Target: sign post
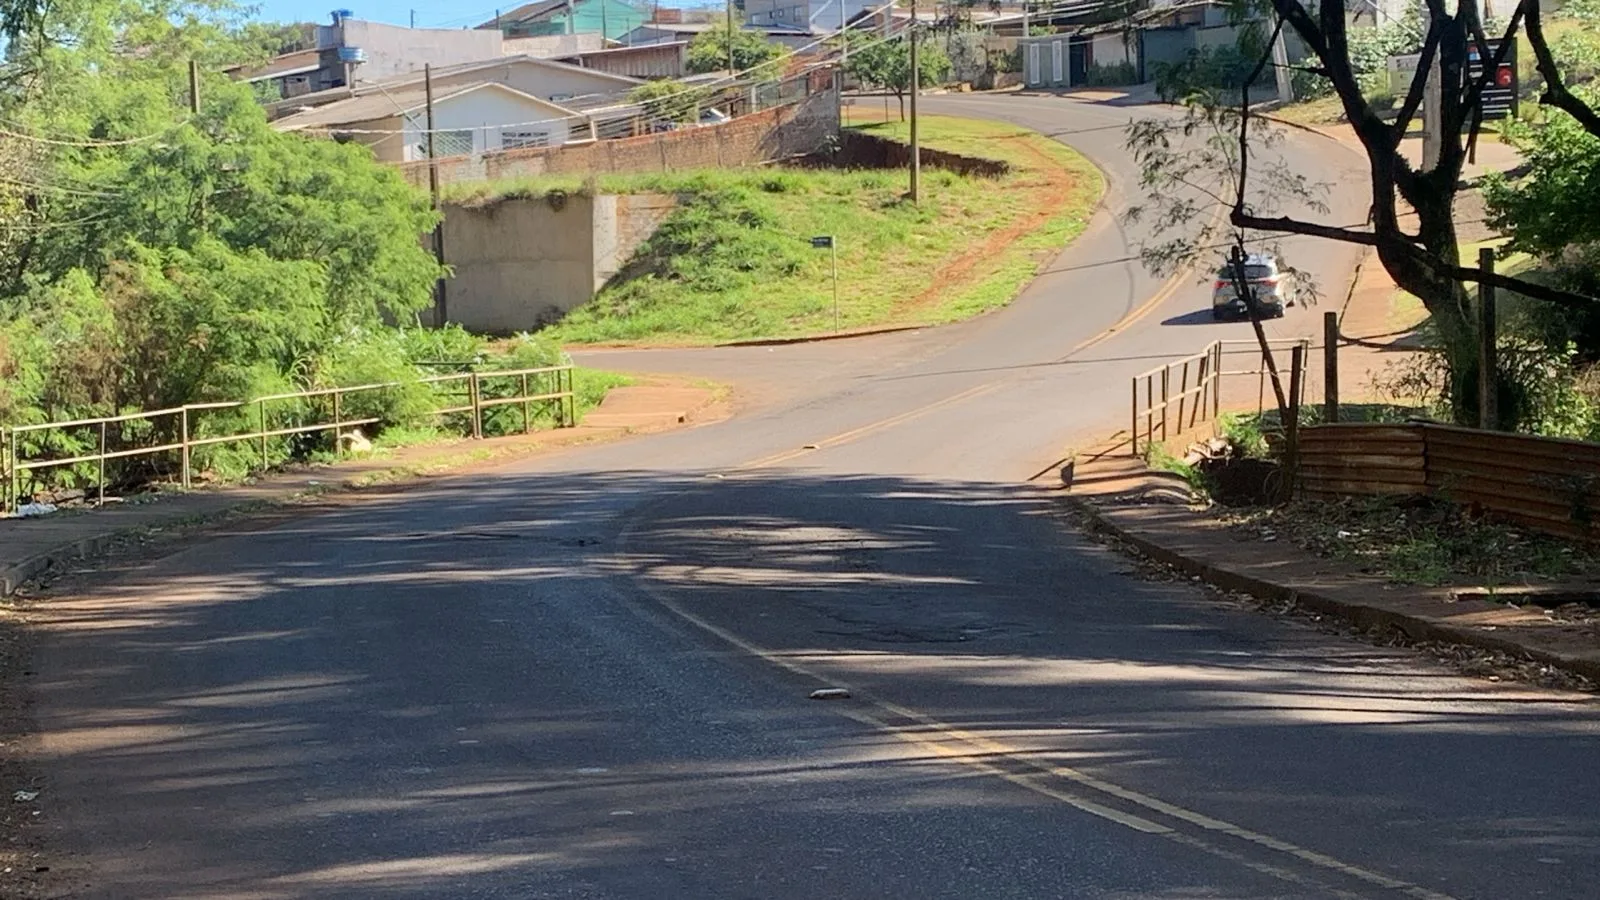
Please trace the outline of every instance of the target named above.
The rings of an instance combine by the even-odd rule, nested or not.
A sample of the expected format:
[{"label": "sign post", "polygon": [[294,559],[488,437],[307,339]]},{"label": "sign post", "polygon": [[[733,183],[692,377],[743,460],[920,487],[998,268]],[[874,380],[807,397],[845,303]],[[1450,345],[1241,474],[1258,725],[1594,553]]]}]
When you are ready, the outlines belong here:
[{"label": "sign post", "polygon": [[830,250],[833,288],[833,307],[834,331],[838,332],[840,327],[839,316],[839,299],[837,253],[837,248],[834,235],[811,237],[811,246],[816,249],[821,249],[825,248]]}]

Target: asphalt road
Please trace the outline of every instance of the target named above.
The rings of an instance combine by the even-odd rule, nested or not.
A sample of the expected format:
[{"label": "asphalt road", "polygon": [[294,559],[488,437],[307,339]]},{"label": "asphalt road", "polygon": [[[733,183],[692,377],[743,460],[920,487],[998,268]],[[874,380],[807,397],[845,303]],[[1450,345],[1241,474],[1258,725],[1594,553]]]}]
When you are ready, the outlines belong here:
[{"label": "asphalt road", "polygon": [[[584,363],[722,377],[750,388],[743,414],[717,425],[546,457],[260,530],[223,534],[50,603],[35,655],[35,707],[48,816],[73,896],[118,898],[1457,897],[1592,897],[1600,870],[1600,818],[1589,778],[1600,720],[1588,699],[1459,678],[1406,652],[1377,649],[1232,607],[1187,584],[1141,579],[1123,559],[1062,527],[1046,494],[1023,481],[1075,442],[1121,420],[1125,375],[1240,326],[1187,325],[1208,287],[1152,278],[1127,259],[1135,239],[1107,211],[1011,309],[958,327],[844,343],[697,352],[585,354]],[[929,108],[1004,118],[1058,135],[1106,167],[1113,209],[1132,188],[1117,129],[1131,111],[1051,97],[930,99]],[[1303,136],[1288,150],[1336,174],[1355,166],[1336,146]],[[1308,244],[1301,261],[1337,281],[1350,254]],[[1289,315],[1280,334],[1310,330],[1315,314]],[[840,686],[850,699],[808,700],[813,689]]]}]

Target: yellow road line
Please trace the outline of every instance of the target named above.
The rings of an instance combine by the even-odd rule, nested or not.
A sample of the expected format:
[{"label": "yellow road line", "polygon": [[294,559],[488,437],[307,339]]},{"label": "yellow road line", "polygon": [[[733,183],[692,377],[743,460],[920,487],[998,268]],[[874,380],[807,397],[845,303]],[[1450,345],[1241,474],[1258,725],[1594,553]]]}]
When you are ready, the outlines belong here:
[{"label": "yellow road line", "polygon": [[[1036,762],[1025,750],[945,723],[905,707],[882,700],[857,697],[886,714],[920,724],[916,730],[898,726],[860,707],[840,706],[834,708],[845,716],[929,753],[1138,832],[1163,837],[1287,882],[1313,886],[1341,897],[1355,898],[1363,896],[1334,888],[1282,866],[1251,859],[1146,817],[1123,811],[1041,781],[1045,778],[1061,779],[1097,793],[1110,796],[1168,818],[1265,849],[1334,874],[1422,900],[1454,900],[1450,896],[1338,860],[1334,857],[1163,801],[1069,767]],[[895,426],[938,409],[995,391],[1024,376],[1012,374],[896,415],[830,436],[806,447],[767,456],[736,466],[734,471],[747,471],[779,464]],[[832,681],[796,662],[751,643],[693,613],[640,580],[639,587],[670,613],[741,651],[808,680],[834,685]],[[1167,301],[1193,272],[1191,267],[1171,276],[1155,294],[1109,328],[1071,348],[1062,359],[1099,344],[1149,315]],[[1034,770],[1034,775],[1014,773],[987,760],[996,756]],[[628,546],[636,526],[630,522],[621,535],[620,546]]]}]

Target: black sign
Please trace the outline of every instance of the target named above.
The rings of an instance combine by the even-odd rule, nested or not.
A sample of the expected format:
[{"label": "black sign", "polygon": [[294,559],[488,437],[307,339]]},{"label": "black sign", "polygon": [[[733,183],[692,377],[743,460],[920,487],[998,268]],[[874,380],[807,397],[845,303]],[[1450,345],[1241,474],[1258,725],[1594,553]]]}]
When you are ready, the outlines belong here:
[{"label": "black sign", "polygon": [[[1481,96],[1481,112],[1483,120],[1502,119],[1515,115],[1517,104],[1516,44],[1514,40]],[[1476,42],[1468,45],[1467,81],[1470,86],[1483,76],[1485,64],[1494,62],[1503,42],[1497,38],[1487,41],[1487,52],[1481,53]]]},{"label": "black sign", "polygon": [[811,247],[819,249],[831,248],[834,244],[834,236],[818,236],[811,238]]}]

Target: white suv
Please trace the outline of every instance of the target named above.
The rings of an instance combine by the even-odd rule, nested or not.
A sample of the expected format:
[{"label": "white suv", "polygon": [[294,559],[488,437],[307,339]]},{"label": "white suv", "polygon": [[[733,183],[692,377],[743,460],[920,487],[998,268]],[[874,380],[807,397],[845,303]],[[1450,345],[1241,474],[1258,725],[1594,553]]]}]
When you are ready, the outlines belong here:
[{"label": "white suv", "polygon": [[[1245,276],[1259,304],[1263,318],[1275,318],[1283,316],[1285,307],[1294,305],[1298,290],[1294,272],[1285,267],[1277,257],[1271,254],[1251,254],[1245,261]],[[1227,263],[1218,269],[1214,285],[1212,313],[1215,319],[1249,318],[1245,300],[1237,292],[1231,265]]]}]

